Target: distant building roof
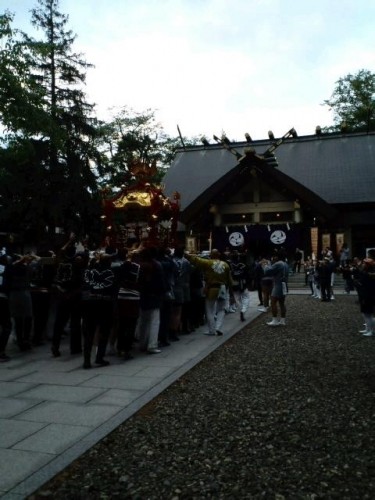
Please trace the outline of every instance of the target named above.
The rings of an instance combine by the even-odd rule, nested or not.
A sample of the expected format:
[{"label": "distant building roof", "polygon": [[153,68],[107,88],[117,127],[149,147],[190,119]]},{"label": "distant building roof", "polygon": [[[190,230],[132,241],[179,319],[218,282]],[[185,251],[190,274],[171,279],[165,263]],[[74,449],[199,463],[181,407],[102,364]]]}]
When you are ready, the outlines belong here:
[{"label": "distant building roof", "polygon": [[[306,136],[288,139],[274,151],[278,161],[280,171],[301,184],[330,204],[375,203],[375,133],[365,134],[337,134]],[[177,191],[181,193],[181,210],[184,210],[215,183],[238,165],[237,158],[221,145],[197,146],[178,151],[172,165],[164,178],[166,195]],[[255,148],[256,153],[260,155],[272,144],[270,140],[262,140],[249,143],[232,143],[233,148],[242,155],[249,146]]]}]

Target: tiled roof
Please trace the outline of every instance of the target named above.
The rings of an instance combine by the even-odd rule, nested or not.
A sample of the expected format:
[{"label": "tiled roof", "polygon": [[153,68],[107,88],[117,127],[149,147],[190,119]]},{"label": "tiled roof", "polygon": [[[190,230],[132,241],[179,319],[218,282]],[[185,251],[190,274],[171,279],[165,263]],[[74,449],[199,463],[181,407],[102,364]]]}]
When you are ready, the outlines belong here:
[{"label": "tiled roof", "polygon": [[[308,136],[285,140],[275,151],[280,171],[291,177],[312,191],[329,204],[375,203],[375,133],[367,134]],[[166,195],[178,190],[181,194],[181,210],[185,209],[208,188],[237,165],[237,158],[227,150],[218,145],[214,145],[204,148],[199,146],[179,151],[164,180]],[[255,148],[257,154],[262,154],[271,144],[269,140],[255,141],[249,145]],[[242,155],[249,144],[245,143],[235,143],[232,147]]]}]

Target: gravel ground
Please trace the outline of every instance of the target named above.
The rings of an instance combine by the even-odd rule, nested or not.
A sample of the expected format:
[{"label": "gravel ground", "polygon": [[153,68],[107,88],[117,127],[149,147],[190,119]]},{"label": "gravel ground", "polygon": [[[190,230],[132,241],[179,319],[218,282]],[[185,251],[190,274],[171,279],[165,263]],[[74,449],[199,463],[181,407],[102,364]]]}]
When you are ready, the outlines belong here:
[{"label": "gravel ground", "polygon": [[291,296],[287,297],[288,325],[284,328],[272,328],[265,325],[270,316],[265,313],[223,345],[144,408],[39,490],[30,499],[147,499],[179,500],[188,499],[375,499],[375,337],[367,338],[358,333],[363,323],[355,296],[338,296],[333,303],[322,303],[307,296]]}]

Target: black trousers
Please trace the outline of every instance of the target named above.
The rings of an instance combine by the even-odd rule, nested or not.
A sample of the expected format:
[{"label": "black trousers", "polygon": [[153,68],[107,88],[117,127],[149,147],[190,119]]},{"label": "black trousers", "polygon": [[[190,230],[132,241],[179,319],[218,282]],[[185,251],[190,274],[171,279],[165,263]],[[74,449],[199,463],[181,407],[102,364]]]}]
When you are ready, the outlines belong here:
[{"label": "black trousers", "polygon": [[32,339],[33,343],[38,343],[44,340],[45,336],[45,331],[48,319],[50,306],[50,294],[48,290],[32,290],[31,294],[33,311],[33,334]]},{"label": "black trousers", "polygon": [[136,326],[139,314],[139,300],[133,297],[123,298],[119,297],[115,306],[116,329],[117,347],[117,351],[121,353],[129,353],[133,346]]},{"label": "black trousers", "polygon": [[122,317],[124,316],[118,318],[118,324],[117,347],[117,351],[121,353],[123,352],[128,353],[130,352],[133,346],[134,341],[134,337],[137,321],[137,317]]},{"label": "black trousers", "polygon": [[320,284],[321,292],[321,299],[325,301],[329,300],[331,299],[331,295],[332,293],[330,280],[321,280]]},{"label": "black trousers", "polygon": [[191,324],[193,328],[197,328],[203,325],[205,320],[205,299],[200,292],[195,294],[193,291],[191,298],[191,303],[190,301],[191,309],[190,313],[191,315]]},{"label": "black trousers", "polygon": [[80,293],[73,296],[59,298],[56,305],[56,309],[52,342],[54,348],[59,349],[62,335],[63,335],[65,326],[70,319],[70,347],[71,353],[78,353],[82,351],[82,329],[81,325],[82,319],[82,301]]},{"label": "black trousers", "polygon": [[30,338],[32,329],[33,319],[32,317],[27,317],[17,316],[13,318],[14,320],[15,330],[17,342],[18,345],[21,350],[25,350],[26,346],[29,349],[31,345],[30,342]]},{"label": "black trousers", "polygon": [[294,264],[293,268],[293,272],[295,272],[300,273],[301,267],[301,261],[295,261]]},{"label": "black trousers", "polygon": [[96,361],[100,361],[104,358],[109,338],[113,324],[114,312],[114,304],[112,300],[107,300],[96,299],[92,300],[82,300],[83,321],[84,353],[84,358],[85,362],[90,363],[91,359],[91,353],[95,335],[98,329],[98,344],[96,356]]}]

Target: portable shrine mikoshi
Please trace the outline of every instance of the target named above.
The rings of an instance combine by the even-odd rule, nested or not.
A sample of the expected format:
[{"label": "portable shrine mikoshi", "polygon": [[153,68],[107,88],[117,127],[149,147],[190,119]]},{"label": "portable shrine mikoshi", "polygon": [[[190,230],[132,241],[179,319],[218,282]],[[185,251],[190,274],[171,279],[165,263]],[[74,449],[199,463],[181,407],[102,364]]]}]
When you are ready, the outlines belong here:
[{"label": "portable shrine mikoshi", "polygon": [[105,237],[110,240],[112,245],[118,247],[134,248],[140,245],[160,245],[171,246],[175,243],[180,206],[179,201],[181,196],[176,191],[171,199],[165,196],[163,190],[163,186],[150,182],[156,173],[156,166],[154,162],[151,166],[142,161],[135,161],[129,169],[135,180],[131,185],[121,187],[117,193],[113,194],[106,188],[103,193],[103,212],[102,219],[105,224]]}]

